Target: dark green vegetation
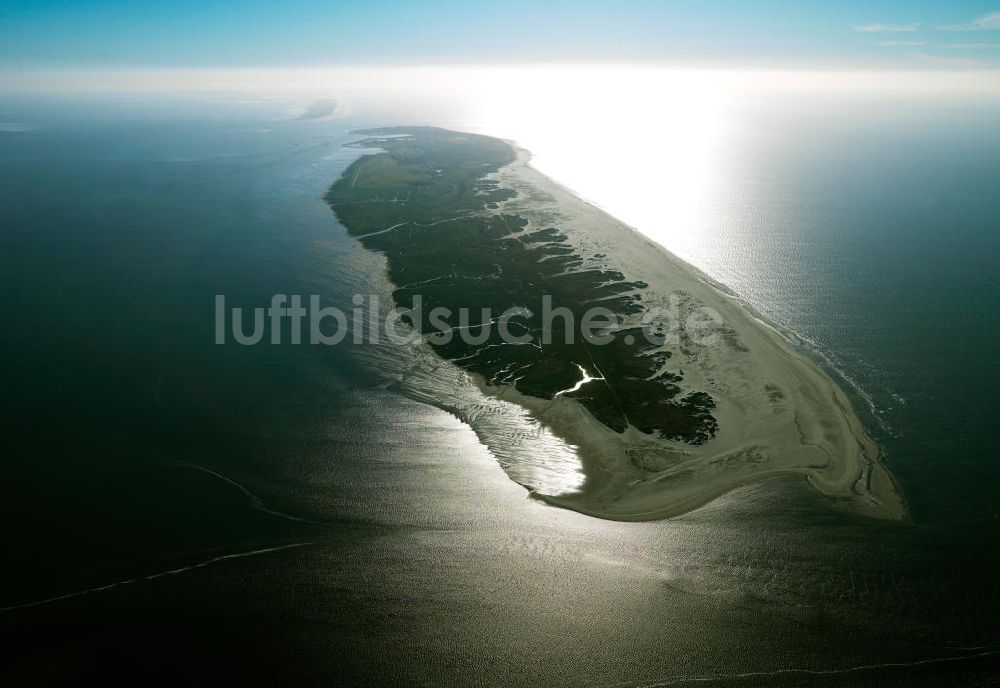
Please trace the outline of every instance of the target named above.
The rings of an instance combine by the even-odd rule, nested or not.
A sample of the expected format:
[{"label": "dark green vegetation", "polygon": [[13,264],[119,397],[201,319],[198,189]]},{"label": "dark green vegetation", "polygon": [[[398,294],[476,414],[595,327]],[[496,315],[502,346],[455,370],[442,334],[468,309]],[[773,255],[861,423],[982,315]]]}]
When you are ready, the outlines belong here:
[{"label": "dark green vegetation", "polygon": [[[520,393],[548,400],[561,393],[576,399],[604,424],[621,433],[629,424],[649,434],[701,444],[716,433],[713,398],[702,392],[681,394],[679,371],[668,370],[670,353],[652,345],[640,328],[619,329],[614,324],[641,311],[643,283],[626,281],[622,273],[591,266],[572,249],[562,228],[531,229],[522,217],[502,213],[496,204],[514,195],[486,177],[515,159],[513,147],[498,139],[431,128],[395,128],[361,132],[374,136],[357,144],[386,151],[358,159],[331,188],[325,197],[351,235],[358,237],[366,248],[386,254],[390,278],[397,286],[392,298],[400,308],[413,308],[415,297],[421,297],[422,307],[414,319],[437,354],[484,378],[491,385],[513,385]],[[607,342],[587,341],[579,332],[586,312],[598,306],[607,310],[592,322],[602,325]],[[478,342],[472,344],[430,320],[432,308],[449,308],[448,326],[467,330]],[[503,319],[510,333],[531,342],[503,343],[498,318],[512,308],[521,312]],[[573,391],[585,370],[594,379]],[[551,296],[551,308],[543,307],[544,295]],[[459,318],[460,308],[471,313],[464,321]]]}]

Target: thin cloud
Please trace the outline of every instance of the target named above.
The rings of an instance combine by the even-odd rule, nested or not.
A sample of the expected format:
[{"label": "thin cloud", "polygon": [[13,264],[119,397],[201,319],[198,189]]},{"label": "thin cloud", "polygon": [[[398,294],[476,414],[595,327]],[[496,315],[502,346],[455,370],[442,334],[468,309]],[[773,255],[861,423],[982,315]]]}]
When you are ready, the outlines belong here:
[{"label": "thin cloud", "polygon": [[920,53],[911,54],[911,58],[918,63],[929,67],[958,69],[967,68],[983,68],[992,67],[996,64],[986,60],[936,55]]},{"label": "thin cloud", "polygon": [[956,49],[983,50],[1000,49],[1000,43],[953,43],[948,45],[945,47]]},{"label": "thin cloud", "polygon": [[926,45],[926,41],[891,40],[890,40],[886,41],[882,41],[877,44],[880,46],[916,47]]},{"label": "thin cloud", "polygon": [[936,27],[940,30],[945,31],[967,31],[990,30],[1000,30],[1000,12],[994,12],[977,18],[968,23],[951,25],[944,25]]},{"label": "thin cloud", "polygon": [[887,32],[891,33],[900,32],[913,32],[918,30],[921,25],[919,22],[911,22],[913,23],[897,24],[871,23],[854,27],[854,31],[869,33],[880,33]]}]

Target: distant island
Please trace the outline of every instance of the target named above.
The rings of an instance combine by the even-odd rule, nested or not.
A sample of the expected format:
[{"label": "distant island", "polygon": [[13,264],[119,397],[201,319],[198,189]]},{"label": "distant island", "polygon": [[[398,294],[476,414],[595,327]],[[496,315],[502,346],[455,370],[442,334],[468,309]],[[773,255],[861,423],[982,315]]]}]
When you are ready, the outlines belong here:
[{"label": "distant island", "polygon": [[[906,508],[843,391],[813,360],[797,351],[793,340],[752,313],[732,294],[637,232],[570,193],[528,166],[528,153],[496,138],[426,127],[399,127],[358,132],[368,137],[355,145],[381,149],[354,162],[325,196],[340,221],[367,249],[385,254],[396,305],[407,308],[418,295],[423,301],[421,333],[435,330],[427,315],[435,307],[504,316],[504,325],[519,341],[506,340],[495,327],[483,341],[427,336],[423,341],[442,359],[466,371],[485,395],[516,403],[578,450],[586,480],[578,491],[557,495],[536,494],[551,503],[605,518],[625,520],[655,519],[683,513],[743,484],[786,473],[803,474],[819,492],[854,510],[880,517],[904,518]],[[718,316],[710,346],[647,315],[657,311],[671,315],[670,323],[687,322],[704,310]],[[595,339],[580,336],[574,329],[599,306],[608,318]],[[560,319],[542,317],[551,308],[562,309]],[[474,319],[452,329],[485,324]]]},{"label": "distant island", "polygon": [[332,99],[318,100],[309,105],[304,112],[294,119],[301,120],[324,120],[333,119],[343,114],[346,109],[340,101]]}]

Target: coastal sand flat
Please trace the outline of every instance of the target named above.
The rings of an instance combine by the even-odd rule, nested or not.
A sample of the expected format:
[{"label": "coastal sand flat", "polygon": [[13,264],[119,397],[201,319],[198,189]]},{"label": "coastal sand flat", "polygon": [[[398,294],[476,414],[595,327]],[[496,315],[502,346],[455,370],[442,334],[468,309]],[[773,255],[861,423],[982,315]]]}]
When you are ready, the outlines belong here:
[{"label": "coastal sand flat", "polygon": [[879,463],[878,447],[866,434],[845,393],[817,363],[796,349],[797,343],[750,311],[738,299],[695,269],[641,234],[552,181],[529,165],[530,154],[519,150],[517,160],[493,175],[501,186],[515,190],[518,196],[503,203],[500,211],[528,219],[526,232],[557,225],[577,254],[650,286],[642,294],[646,307],[679,307],[682,317],[698,308],[709,307],[722,317],[722,335],[710,346],[685,341],[671,348],[673,367],[682,371],[684,391],[708,391],[716,401],[717,436],[701,445],[655,438],[630,427],[618,434],[598,421],[578,401],[562,395],[549,400],[523,395],[509,385],[488,385],[480,378],[478,386],[485,395],[521,405],[552,432],[577,447],[587,478],[579,491],[556,496],[537,495],[550,503],[604,518],[627,520],[657,519],[685,513],[739,486],[773,476],[792,473],[804,475],[816,490],[845,507],[877,518],[903,519],[907,510],[888,473]]}]

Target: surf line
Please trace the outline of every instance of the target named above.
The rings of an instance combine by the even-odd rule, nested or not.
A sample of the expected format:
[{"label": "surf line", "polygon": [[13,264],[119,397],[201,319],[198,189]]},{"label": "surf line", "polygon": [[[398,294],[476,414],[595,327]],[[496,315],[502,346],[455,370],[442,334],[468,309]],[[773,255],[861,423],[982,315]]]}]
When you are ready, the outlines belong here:
[{"label": "surf line", "polygon": [[94,593],[102,592],[123,586],[143,581],[148,581],[167,576],[177,575],[224,561],[243,558],[315,544],[312,542],[301,542],[238,553],[217,556],[191,565],[138,577],[115,582],[101,586],[40,600],[0,608],[0,612],[5,612],[45,605]]}]

